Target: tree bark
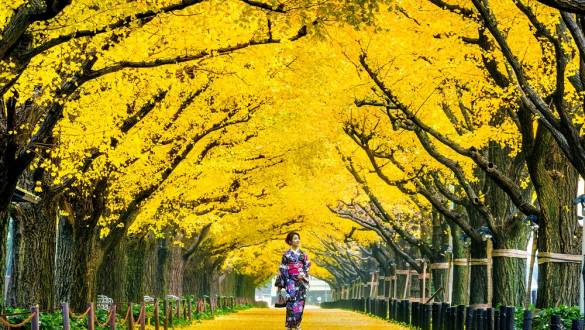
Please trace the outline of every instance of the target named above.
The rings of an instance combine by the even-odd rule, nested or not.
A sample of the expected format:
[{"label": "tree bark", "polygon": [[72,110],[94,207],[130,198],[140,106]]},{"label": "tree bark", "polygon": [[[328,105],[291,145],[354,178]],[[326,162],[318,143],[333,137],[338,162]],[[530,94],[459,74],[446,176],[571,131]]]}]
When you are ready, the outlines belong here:
[{"label": "tree bark", "polygon": [[[140,251],[138,251],[138,256],[134,255],[136,251],[129,246],[128,241],[124,239],[115,247],[105,254],[103,261],[99,266],[97,276],[97,283],[96,294],[104,295],[109,297],[116,301],[129,301],[138,302],[142,301],[142,296],[138,299],[133,299],[127,296],[127,286],[134,285],[140,285],[142,282],[141,274],[142,270],[142,258],[140,258]],[[133,259],[138,259],[138,269],[131,268],[129,264]],[[136,279],[134,276],[138,273]]]},{"label": "tree bark", "polygon": [[182,256],[182,248],[175,245],[170,245],[170,255],[169,266],[167,270],[169,273],[169,293],[178,296],[182,296],[183,294],[184,263],[185,262]]},{"label": "tree bark", "polygon": [[44,193],[41,197],[41,201],[36,205],[29,203],[19,203],[19,212],[14,213],[15,224],[17,225],[17,233],[18,239],[14,248],[18,250],[15,261],[15,271],[12,275],[15,281],[13,305],[20,307],[31,306],[38,304],[41,309],[55,308],[53,287],[54,279],[55,239],[57,214],[58,210],[55,201],[54,195],[50,193]]},{"label": "tree bark", "polygon": [[[494,249],[514,249],[526,251],[529,237],[529,230],[522,220],[516,216],[520,212],[504,191],[492,180],[486,179],[484,187],[486,203],[494,217],[494,230],[493,245]],[[492,280],[493,296],[492,305],[522,306],[526,288],[526,259],[519,258],[493,257]],[[524,155],[522,154],[511,157],[509,148],[503,148],[495,142],[490,142],[488,149],[488,159],[502,172],[515,182],[520,182],[527,175],[524,165]],[[532,189],[525,189],[525,197],[528,201]]]},{"label": "tree bark", "polygon": [[[441,214],[433,210],[432,215],[432,246],[434,251],[439,252],[431,261],[431,263],[447,263],[447,257],[443,252],[448,245],[448,225]],[[427,271],[432,273],[432,294],[441,288],[443,289],[435,298],[436,300],[445,301],[445,293],[448,289],[445,284],[447,273],[447,269],[428,269]]]},{"label": "tree bark", "polygon": [[[541,215],[538,220],[539,226],[537,244],[539,254],[546,252],[579,255],[581,247],[581,232],[577,219],[576,209],[573,201],[577,193],[578,174],[564,155],[557,145],[549,131],[540,125],[537,131],[534,149],[527,162],[530,175],[536,191],[539,204],[541,208]],[[578,304],[579,292],[580,263],[544,263],[539,265],[537,304],[538,308]]]},{"label": "tree bark", "polygon": [[[468,268],[464,265],[455,265],[454,263],[453,268],[452,292],[451,303],[454,305],[466,304],[467,300],[467,288]],[[466,259],[468,255],[467,249],[464,245],[460,238],[462,233],[461,229],[453,223],[449,221],[450,232],[451,230],[452,241],[453,259]]]},{"label": "tree bark", "polygon": [[75,260],[73,258],[74,248],[75,250],[73,235],[73,227],[66,217],[60,217],[58,225],[55,265],[55,275],[54,280],[55,294],[55,298],[54,300],[56,303],[69,302],[71,297],[71,290],[73,286],[73,272]]},{"label": "tree bark", "polygon": [[168,273],[165,271],[167,268],[169,256],[169,249],[167,245],[167,239],[158,239],[157,254],[157,264],[156,279],[155,283],[156,283],[155,291],[158,296],[165,296],[168,292]]}]

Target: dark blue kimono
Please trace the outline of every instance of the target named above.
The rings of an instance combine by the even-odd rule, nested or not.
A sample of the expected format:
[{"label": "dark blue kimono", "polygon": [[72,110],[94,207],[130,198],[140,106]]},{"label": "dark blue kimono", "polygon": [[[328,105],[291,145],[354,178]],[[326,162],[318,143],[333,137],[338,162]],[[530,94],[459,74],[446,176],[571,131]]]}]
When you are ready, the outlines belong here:
[{"label": "dark blue kimono", "polygon": [[[301,322],[305,303],[305,298],[308,286],[308,272],[310,267],[310,263],[307,256],[303,251],[299,250],[297,255],[293,250],[289,249],[283,256],[279,270],[279,274],[277,278],[276,285],[280,288],[284,288],[286,291],[287,304],[286,309],[286,318],[285,327],[290,328],[299,327]],[[301,274],[305,279],[298,279]]]}]

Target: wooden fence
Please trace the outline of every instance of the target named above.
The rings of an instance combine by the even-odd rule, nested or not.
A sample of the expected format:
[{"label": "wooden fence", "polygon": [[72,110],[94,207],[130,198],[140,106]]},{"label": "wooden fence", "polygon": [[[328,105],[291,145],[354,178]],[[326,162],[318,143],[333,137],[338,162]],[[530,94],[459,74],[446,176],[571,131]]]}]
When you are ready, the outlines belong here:
[{"label": "wooden fence", "polygon": [[[410,325],[417,329],[426,330],[512,330],[520,328],[515,326],[515,317],[516,311],[515,307],[503,306],[499,308],[475,308],[463,305],[453,306],[447,303],[429,303],[411,302],[410,300],[366,299],[348,299],[322,303],[321,308],[339,308],[372,314],[385,319]],[[521,329],[526,330],[532,330],[533,322],[533,316],[531,311],[525,310],[521,321]],[[549,325],[551,330],[559,330],[564,329],[561,318],[557,315],[553,315]],[[571,330],[584,330],[584,320],[573,320]]]},{"label": "wooden fence", "polygon": [[[56,308],[49,311],[40,311],[37,305],[30,308],[30,313],[19,313],[0,315],[0,324],[6,329],[21,328],[30,324],[32,330],[40,330],[40,317],[42,313],[54,312],[60,309],[64,330],[70,330],[72,320],[83,320],[89,330],[95,330],[96,326],[115,330],[117,326],[125,327],[129,330],[139,329],[144,330],[147,325],[152,326],[157,330],[162,329],[167,330],[173,323],[173,318],[189,321],[208,311],[213,315],[217,308],[233,309],[238,305],[248,304],[253,302],[247,298],[218,296],[210,298],[206,296],[198,299],[187,298],[171,299],[155,299],[151,302],[143,302],[136,304],[131,302],[125,303],[113,303],[108,307],[106,321],[102,324],[96,317],[96,309],[93,302],[88,305],[85,311],[80,314],[76,314],[71,311],[68,303],[63,303],[60,308]],[[20,323],[11,323],[8,318],[27,315]],[[138,315],[135,320],[133,310],[136,305],[140,305]],[[150,303],[154,306],[151,313],[147,313],[147,307]],[[118,314],[118,306],[124,306],[122,314]]]}]

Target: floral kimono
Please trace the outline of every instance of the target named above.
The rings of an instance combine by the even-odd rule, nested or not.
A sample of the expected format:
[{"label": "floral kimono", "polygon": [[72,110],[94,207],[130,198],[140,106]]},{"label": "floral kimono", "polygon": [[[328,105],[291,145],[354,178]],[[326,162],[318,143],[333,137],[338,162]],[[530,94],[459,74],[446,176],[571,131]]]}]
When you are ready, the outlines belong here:
[{"label": "floral kimono", "polygon": [[[307,292],[308,282],[308,273],[310,266],[307,255],[303,251],[299,250],[296,252],[290,249],[283,255],[281,264],[279,268],[279,274],[276,281],[276,286],[285,289],[287,302],[286,309],[286,320],[285,324],[286,328],[300,328],[305,302],[305,297]],[[298,275],[302,275],[304,279],[300,280]]]}]

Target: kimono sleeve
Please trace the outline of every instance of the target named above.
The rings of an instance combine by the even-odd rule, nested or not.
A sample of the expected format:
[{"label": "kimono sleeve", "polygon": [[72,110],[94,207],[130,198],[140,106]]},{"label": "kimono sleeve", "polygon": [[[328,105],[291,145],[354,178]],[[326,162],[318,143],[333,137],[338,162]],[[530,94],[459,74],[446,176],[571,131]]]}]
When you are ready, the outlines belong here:
[{"label": "kimono sleeve", "polygon": [[287,255],[283,255],[279,269],[278,275],[275,282],[275,286],[280,288],[284,288],[286,285],[286,281],[289,275],[288,274],[288,260],[286,256]]},{"label": "kimono sleeve", "polygon": [[311,266],[311,262],[310,262],[307,254],[305,252],[304,255],[303,262],[305,274],[308,276],[309,275],[309,271]]}]

